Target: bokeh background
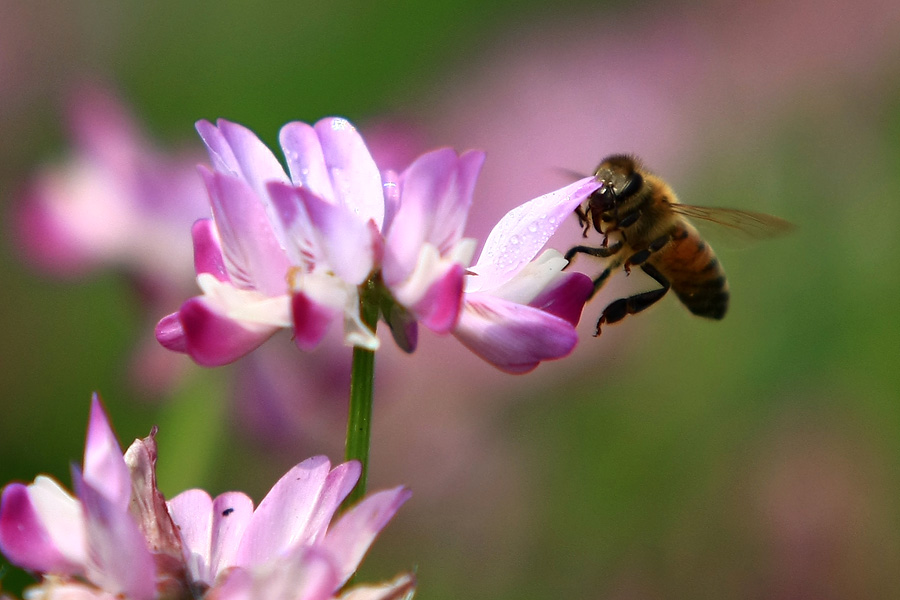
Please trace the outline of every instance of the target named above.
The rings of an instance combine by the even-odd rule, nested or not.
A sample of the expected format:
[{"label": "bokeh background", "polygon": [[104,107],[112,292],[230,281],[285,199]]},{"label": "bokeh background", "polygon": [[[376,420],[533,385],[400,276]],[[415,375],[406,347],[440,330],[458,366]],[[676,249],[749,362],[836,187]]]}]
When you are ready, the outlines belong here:
[{"label": "bokeh background", "polygon": [[[771,212],[799,225],[790,237],[743,247],[711,236],[731,281],[733,301],[728,318],[716,324],[691,317],[673,298],[592,338],[592,324],[622,281],[586,308],[574,356],[517,377],[500,374],[450,340],[425,335],[418,353],[407,357],[386,344],[378,359],[371,489],[407,483],[415,494],[378,541],[363,568],[363,580],[391,577],[402,569],[417,569],[420,598],[896,598],[900,592],[900,146],[900,5],[893,0],[554,2],[279,1],[258,5],[239,1],[155,2],[0,0],[0,274],[0,481],[27,480],[44,471],[69,484],[69,463],[80,461],[90,393],[100,391],[124,446],[159,423],[161,486],[170,496],[187,487],[245,490],[258,500],[287,467],[316,452],[342,458],[345,350],[303,355],[279,338],[252,360],[206,372],[152,350],[152,324],[192,290],[189,274],[170,306],[151,303],[133,264],[103,265],[63,278],[34,259],[18,221],[28,183],[40,170],[73,158],[73,142],[65,122],[78,89],[98,85],[117,94],[161,154],[200,150],[193,121],[223,117],[246,124],[273,146],[281,124],[336,114],[348,117],[400,156],[439,145],[485,149],[489,155],[477,189],[468,233],[480,237],[510,207],[567,183],[559,168],[587,172],[608,152],[634,152],[672,183],[684,202]],[[575,218],[551,243],[563,250],[580,238]],[[156,266],[181,278],[187,267],[162,252]],[[2,586],[18,594],[28,577],[10,570]],[[593,273],[601,267],[583,260],[577,266]]]}]

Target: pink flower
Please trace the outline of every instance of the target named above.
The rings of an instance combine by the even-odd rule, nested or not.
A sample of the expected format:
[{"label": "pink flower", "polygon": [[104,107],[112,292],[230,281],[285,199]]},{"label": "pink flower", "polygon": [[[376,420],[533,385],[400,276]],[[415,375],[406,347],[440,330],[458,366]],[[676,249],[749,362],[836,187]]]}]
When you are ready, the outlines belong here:
[{"label": "pink flower", "polygon": [[[72,495],[49,477],[40,476],[31,484],[12,483],[5,487],[0,504],[0,549],[13,564],[40,574],[42,580],[32,592],[36,597],[104,598],[113,596],[127,599],[188,598],[206,594],[211,598],[306,598],[333,599],[356,569],[377,535],[411,494],[403,486],[371,494],[334,521],[335,511],[357,482],[361,467],[353,461],[332,468],[327,458],[319,456],[300,463],[281,478],[255,510],[251,498],[239,492],[228,492],[213,499],[202,490],[189,490],[166,502],[156,487],[155,472],[156,453],[155,432],[143,440],[136,440],[123,455],[96,396],[92,404],[83,471],[73,468],[76,494]],[[404,596],[415,584],[407,574],[384,585],[355,587],[350,593],[378,599]]]},{"label": "pink flower", "polygon": [[[484,156],[472,151],[459,155],[447,147],[422,155],[401,173],[380,172],[356,129],[342,118],[326,118],[312,126],[297,121],[282,128],[280,138],[290,176],[257,136],[242,126],[221,119],[216,126],[202,120],[197,127],[208,148],[214,171],[203,170],[214,217],[194,224],[195,266],[202,295],[191,299],[159,323],[156,336],[166,348],[187,353],[198,363],[210,366],[228,363],[255,349],[280,329],[291,329],[297,346],[306,351],[319,345],[334,321],[342,321],[345,344],[375,350],[380,342],[360,315],[360,300],[376,305],[401,349],[415,350],[419,323],[440,334],[457,331],[463,303],[463,286],[476,241],[462,237],[475,184]],[[505,308],[496,317],[505,323],[522,315],[530,322],[521,326],[528,330],[548,324],[544,337],[558,334],[562,312],[571,329],[572,310],[557,308],[568,293],[567,307],[585,303],[574,275],[530,277],[525,294],[505,299],[502,287],[531,260],[562,219],[594,189],[586,182],[543,197],[540,210],[524,215],[526,225],[547,234],[515,270],[494,277],[496,269],[484,268],[483,283],[474,287],[533,310]],[[509,335],[491,336],[487,326],[471,325],[459,330],[459,335],[484,358],[514,373],[532,368],[540,359],[563,355],[572,349],[567,334],[543,356],[533,350],[517,361],[510,356],[524,348]],[[534,310],[555,317],[532,320]],[[562,265],[557,260],[549,270],[558,272]]]},{"label": "pink flower", "polygon": [[502,218],[490,233],[477,263],[469,269],[470,275],[466,281],[464,310],[453,334],[475,353],[503,370],[513,373],[523,373],[534,369],[541,361],[566,356],[573,350],[577,341],[576,327],[583,307],[593,289],[591,279],[582,273],[561,271],[568,263],[558,251],[549,249],[533,260],[559,226],[586,197],[598,187],[597,180],[589,177],[516,207]]}]

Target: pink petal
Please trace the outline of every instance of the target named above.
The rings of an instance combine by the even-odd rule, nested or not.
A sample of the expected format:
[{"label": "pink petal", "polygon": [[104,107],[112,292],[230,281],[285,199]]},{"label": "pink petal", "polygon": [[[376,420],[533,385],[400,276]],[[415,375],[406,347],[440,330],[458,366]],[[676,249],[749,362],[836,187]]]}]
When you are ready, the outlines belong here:
[{"label": "pink petal", "polygon": [[196,489],[183,492],[169,502],[169,510],[181,533],[185,558],[193,578],[211,585],[221,571],[233,565],[235,556],[242,536],[253,514],[253,501],[243,493],[231,492],[220,495],[213,501],[205,491]]},{"label": "pink petal", "polygon": [[338,560],[342,585],[354,573],[374,540],[398,510],[411,496],[411,491],[403,486],[369,495],[343,515],[327,532],[323,546],[330,550]]},{"label": "pink petal", "polygon": [[238,569],[231,571],[223,582],[215,586],[206,597],[210,600],[262,600],[266,599],[313,600],[331,600],[339,585],[333,561],[328,554],[316,548],[299,548],[294,552],[277,560],[267,568],[257,571]]},{"label": "pink petal", "polygon": [[583,179],[563,188],[536,198],[511,210],[498,222],[489,235],[477,263],[470,270],[479,275],[475,282],[478,287],[470,291],[493,289],[509,280],[536,256],[559,226],[600,184],[594,177]]},{"label": "pink petal", "polygon": [[574,328],[568,321],[535,308],[500,299],[486,294],[466,294],[466,301],[454,334],[466,346],[477,355],[504,371],[511,373],[525,373],[535,368],[541,361],[560,358],[570,354],[577,342],[577,335]]},{"label": "pink petal", "polygon": [[176,349],[183,344],[184,350],[196,362],[204,366],[220,366],[234,361],[255,349],[275,333],[279,327],[256,325],[251,327],[221,314],[202,297],[194,297],[185,302],[177,314],[183,335],[179,338],[169,316],[157,325],[157,339],[172,349]]},{"label": "pink petal", "polygon": [[211,200],[216,227],[230,277],[237,287],[256,289],[272,297],[286,292],[286,277],[290,264],[281,244],[276,237],[266,209],[256,194],[245,183],[238,179],[201,169]]},{"label": "pink petal", "polygon": [[485,155],[479,152],[469,152],[460,157],[451,149],[445,148],[425,154],[415,161],[402,175],[400,181],[400,207],[393,219],[387,237],[388,250],[385,267],[385,281],[390,285],[407,277],[414,270],[421,246],[427,241],[437,248],[440,253],[448,252],[461,236],[471,202],[474,185]]},{"label": "pink petal", "polygon": [[300,350],[309,351],[317,347],[325,336],[332,322],[343,313],[341,309],[327,305],[318,303],[309,296],[301,291],[293,294],[291,300],[293,325],[296,344]]},{"label": "pink petal", "polygon": [[180,313],[176,312],[163,317],[156,326],[155,331],[155,335],[158,342],[167,349],[177,352],[188,353],[187,344],[187,340],[180,319]]},{"label": "pink petal", "polygon": [[79,566],[67,559],[57,546],[44,524],[38,511],[33,503],[26,486],[20,483],[11,483],[4,488],[0,504],[0,550],[10,562],[21,568],[42,573],[68,574],[73,575],[81,572]]},{"label": "pink petal", "polygon": [[303,122],[292,122],[285,125],[280,131],[279,139],[284,152],[291,175],[292,180],[295,185],[307,188],[315,194],[333,203],[337,202],[335,196],[322,148],[318,135],[313,127]]},{"label": "pink petal", "polygon": [[264,196],[265,184],[270,181],[288,181],[283,169],[278,160],[265,144],[251,131],[241,125],[220,118],[216,127],[206,121],[197,122],[197,129],[207,146],[215,169],[220,172],[236,176],[244,180],[260,196]]},{"label": "pink petal", "polygon": [[215,225],[212,219],[200,219],[192,226],[192,234],[194,253],[194,263],[196,274],[207,273],[214,275],[220,281],[226,282],[230,280],[226,269],[225,262]]},{"label": "pink petal", "polygon": [[293,188],[298,197],[302,202],[318,237],[319,245],[325,255],[327,263],[338,277],[347,283],[358,285],[364,281],[372,269],[374,261],[374,243],[368,223],[350,211],[350,207],[331,204],[304,188]]},{"label": "pink petal", "polygon": [[82,477],[75,468],[73,474],[77,494],[84,506],[89,560],[86,577],[104,589],[137,600],[151,600],[155,595],[155,564],[144,537],[127,508],[120,507],[111,502]]},{"label": "pink petal", "polygon": [[593,284],[590,278],[582,273],[572,272],[561,273],[560,279],[553,286],[549,286],[528,304],[528,305],[561,318],[570,323],[573,327],[577,325],[580,319],[584,305],[593,291]]},{"label": "pink petal", "polygon": [[96,392],[92,398],[83,465],[84,481],[100,493],[113,505],[123,510],[127,509],[131,495],[131,482],[129,470],[124,460],[122,451],[113,432]]},{"label": "pink petal", "polygon": [[420,301],[410,308],[423,324],[430,329],[441,334],[451,331],[457,323],[463,300],[463,284],[465,272],[461,264],[454,263],[437,279],[431,284]]},{"label": "pink petal", "polygon": [[289,471],[276,483],[257,508],[243,537],[235,562],[239,566],[248,567],[264,564],[283,552],[316,536],[318,532],[309,530],[311,523],[318,523],[317,509],[321,496],[336,493],[330,486],[337,486],[341,492],[347,483],[342,477],[335,481],[329,480],[330,464],[326,456],[317,456],[300,463]]},{"label": "pink petal", "polygon": [[331,179],[337,202],[353,212],[362,223],[373,219],[380,230],[384,217],[384,203],[381,176],[376,165],[357,130],[345,119],[332,117],[320,120],[314,126],[320,140],[323,154]]},{"label": "pink petal", "polygon": [[194,489],[180,493],[167,503],[169,512],[180,533],[183,553],[186,565],[193,580],[210,584],[213,579],[210,568],[211,552],[212,499],[204,490]]}]

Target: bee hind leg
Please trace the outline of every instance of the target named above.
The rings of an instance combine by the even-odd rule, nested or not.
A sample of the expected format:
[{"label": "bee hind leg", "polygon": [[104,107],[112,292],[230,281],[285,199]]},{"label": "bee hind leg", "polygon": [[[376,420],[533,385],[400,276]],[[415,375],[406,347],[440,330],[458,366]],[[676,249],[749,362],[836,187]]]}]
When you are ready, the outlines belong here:
[{"label": "bee hind leg", "polygon": [[[611,324],[622,320],[626,315],[638,313],[646,309],[661,299],[670,290],[670,281],[653,266],[649,264],[642,264],[641,269],[663,287],[614,301],[604,309],[597,323],[594,336],[600,336],[601,326],[605,323]],[[595,279],[595,291],[599,289]]]}]

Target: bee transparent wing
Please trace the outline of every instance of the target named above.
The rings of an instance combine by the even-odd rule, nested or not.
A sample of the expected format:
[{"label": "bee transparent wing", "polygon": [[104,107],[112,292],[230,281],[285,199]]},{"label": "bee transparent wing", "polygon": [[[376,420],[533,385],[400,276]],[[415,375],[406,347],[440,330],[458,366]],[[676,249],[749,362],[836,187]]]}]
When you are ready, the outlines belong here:
[{"label": "bee transparent wing", "polygon": [[735,209],[706,207],[673,203],[670,208],[676,213],[689,218],[715,224],[722,231],[728,235],[739,239],[750,240],[768,239],[788,234],[795,229],[795,225],[785,220],[767,214],[744,211]]}]

